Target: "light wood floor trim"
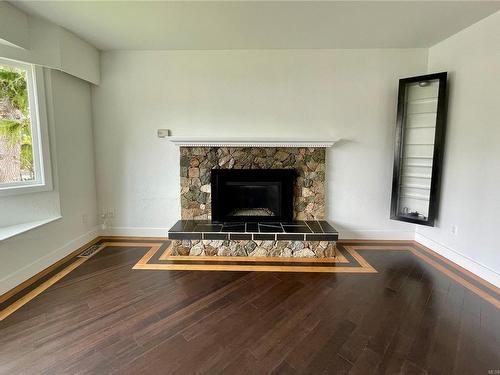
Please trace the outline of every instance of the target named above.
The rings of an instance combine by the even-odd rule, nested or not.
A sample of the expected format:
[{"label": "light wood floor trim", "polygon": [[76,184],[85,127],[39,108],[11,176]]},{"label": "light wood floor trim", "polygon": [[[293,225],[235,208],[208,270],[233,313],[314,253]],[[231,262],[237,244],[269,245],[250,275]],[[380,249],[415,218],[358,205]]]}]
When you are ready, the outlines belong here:
[{"label": "light wood floor trim", "polygon": [[[150,248],[147,254],[152,253],[153,256],[159,249],[164,242],[152,243],[154,242],[103,242],[95,253],[88,257],[82,257],[78,258],[62,270],[40,285],[16,301],[0,312],[0,321],[4,319],[33,299],[82,264],[96,254],[106,248],[113,247],[145,247]],[[75,257],[85,249],[101,239],[95,239],[95,240],[67,256],[66,258]],[[62,264],[64,260],[62,260],[57,263]],[[55,267],[51,267],[52,271]],[[45,275],[49,272],[48,270]]]},{"label": "light wood floor trim", "polygon": [[410,240],[377,240],[357,239],[342,239],[337,241],[337,243],[343,245],[363,243],[384,243],[388,244],[392,243],[397,244],[407,244],[413,242]]},{"label": "light wood floor trim", "polygon": [[74,251],[66,256],[45,269],[41,271],[27,280],[0,296],[0,304],[4,302],[13,296],[30,286],[37,281],[71,259],[75,257],[82,252],[87,248],[97,243],[101,238],[97,237]]},{"label": "light wood floor trim", "polygon": [[454,268],[460,272],[465,274],[479,283],[495,292],[495,293],[500,294],[500,288],[499,288],[466,269],[453,262],[448,259],[416,241],[413,241],[414,245],[420,249],[441,260],[450,266]]},{"label": "light wood floor trim", "polygon": [[[408,251],[425,262],[449,277],[461,285],[482,298],[496,307],[500,309],[500,301],[493,296],[469,282],[459,275],[453,272],[414,247],[412,246],[371,246],[367,245],[365,246],[356,246],[356,250],[380,250]],[[461,272],[461,267],[456,270]],[[433,251],[431,255],[435,255]]]},{"label": "light wood floor trim", "polygon": [[[133,268],[145,270],[163,270],[230,271],[248,271],[271,272],[317,272],[340,273],[378,273],[375,269],[358,254],[354,248],[350,248],[347,250],[360,265],[359,267],[325,266],[320,265],[326,262],[333,262],[334,258],[306,258],[250,257],[202,256],[171,256],[171,248],[167,248],[158,259],[160,260],[181,261],[188,262],[183,264],[167,264],[149,263],[158,250],[158,248],[151,248],[137,263]],[[211,262],[246,262],[251,261],[256,263],[254,264],[188,264],[196,261]],[[266,262],[271,258],[277,265],[260,265],[259,263]],[[279,265],[278,262],[289,262],[290,259],[298,265]],[[299,263],[315,263],[319,265],[315,266],[303,266]],[[349,262],[342,254],[342,258]]]},{"label": "light wood floor trim", "polygon": [[359,255],[359,254],[354,248],[354,247],[349,246],[345,246],[346,249],[361,266],[366,269],[370,269],[374,271],[375,272],[377,272],[363,257]]},{"label": "light wood floor trim", "polygon": [[[82,264],[86,261],[92,257],[80,257],[73,262],[62,270],[50,278],[28,293],[16,301],[0,312],[0,321],[1,321],[13,313],[46,290],[51,286]],[[100,246],[100,247],[92,256],[96,254],[104,248],[104,246]]]},{"label": "light wood floor trim", "polygon": [[492,304],[500,310],[500,301],[495,298],[489,294],[475,286],[447,268],[417,250],[413,249],[412,252],[414,255],[425,261],[429,264],[471,291]]},{"label": "light wood floor trim", "polygon": [[152,246],[155,246],[159,248],[163,243],[163,242],[154,243],[152,242],[105,242],[102,244],[106,247],[146,247],[148,248]]},{"label": "light wood floor trim", "polygon": [[277,265],[273,266],[254,265],[223,265],[213,264],[207,265],[185,264],[137,264],[132,268],[136,269],[157,270],[178,270],[221,271],[246,271],[269,272],[312,272],[335,273],[377,273],[377,271],[372,268],[356,267],[347,267],[301,266],[281,266]]},{"label": "light wood floor trim", "polygon": [[160,246],[152,246],[148,252],[141,258],[137,264],[133,266],[133,269],[137,269],[141,267],[139,266],[146,265],[147,265],[149,261],[156,253],[159,250]]}]

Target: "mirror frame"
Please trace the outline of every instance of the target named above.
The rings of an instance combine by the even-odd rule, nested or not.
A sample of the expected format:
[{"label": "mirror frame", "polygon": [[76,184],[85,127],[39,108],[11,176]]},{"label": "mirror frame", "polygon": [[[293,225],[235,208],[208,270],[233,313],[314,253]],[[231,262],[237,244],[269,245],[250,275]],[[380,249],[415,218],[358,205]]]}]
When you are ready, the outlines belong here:
[{"label": "mirror frame", "polygon": [[[397,116],[397,121],[395,138],[394,159],[392,188],[391,203],[391,210],[390,219],[429,226],[433,226],[437,217],[439,205],[439,196],[443,161],[445,132],[447,112],[447,72],[436,73],[401,79],[399,81]],[[414,83],[432,80],[439,80],[439,84],[434,146],[433,152],[428,216],[426,220],[415,217],[411,217],[398,214],[399,189],[403,159],[403,133],[405,130],[405,118],[407,85]]]}]

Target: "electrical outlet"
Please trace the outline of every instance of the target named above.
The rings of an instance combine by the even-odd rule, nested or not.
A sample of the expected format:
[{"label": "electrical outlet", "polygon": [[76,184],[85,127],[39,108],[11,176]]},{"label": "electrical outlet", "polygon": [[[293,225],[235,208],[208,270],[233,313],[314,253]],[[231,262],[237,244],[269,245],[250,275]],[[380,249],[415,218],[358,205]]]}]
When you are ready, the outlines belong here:
[{"label": "electrical outlet", "polygon": [[458,233],[458,227],[456,225],[452,225],[451,229],[451,233],[454,235],[457,235]]},{"label": "electrical outlet", "polygon": [[109,208],[111,209],[108,209],[107,213],[107,217],[110,218],[114,218],[115,216],[115,209],[113,208]]},{"label": "electrical outlet", "polygon": [[82,223],[85,225],[89,224],[88,223],[88,216],[85,212],[83,215],[82,213]]}]

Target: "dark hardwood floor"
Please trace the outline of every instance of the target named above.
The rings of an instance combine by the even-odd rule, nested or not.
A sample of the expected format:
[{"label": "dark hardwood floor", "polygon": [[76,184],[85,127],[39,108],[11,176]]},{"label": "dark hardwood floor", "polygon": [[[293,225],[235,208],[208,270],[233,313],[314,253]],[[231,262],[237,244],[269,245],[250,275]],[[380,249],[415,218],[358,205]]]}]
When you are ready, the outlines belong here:
[{"label": "dark hardwood floor", "polygon": [[0,374],[168,374],[172,373],[237,374],[486,374],[500,374],[500,310],[490,303],[409,252],[358,250],[379,273],[316,273],[226,272],[135,270],[131,267],[147,252],[147,246],[104,249],[0,323]]}]

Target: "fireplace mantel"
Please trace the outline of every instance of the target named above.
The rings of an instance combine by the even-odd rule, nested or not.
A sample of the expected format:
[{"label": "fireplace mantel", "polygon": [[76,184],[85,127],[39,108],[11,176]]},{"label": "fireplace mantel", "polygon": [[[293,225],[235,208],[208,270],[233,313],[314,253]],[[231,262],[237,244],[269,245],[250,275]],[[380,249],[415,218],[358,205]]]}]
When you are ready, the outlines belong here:
[{"label": "fireplace mantel", "polygon": [[279,138],[257,137],[211,137],[189,136],[170,136],[167,139],[179,147],[303,147],[326,148],[333,146],[338,140],[326,138],[321,140],[316,138]]}]

